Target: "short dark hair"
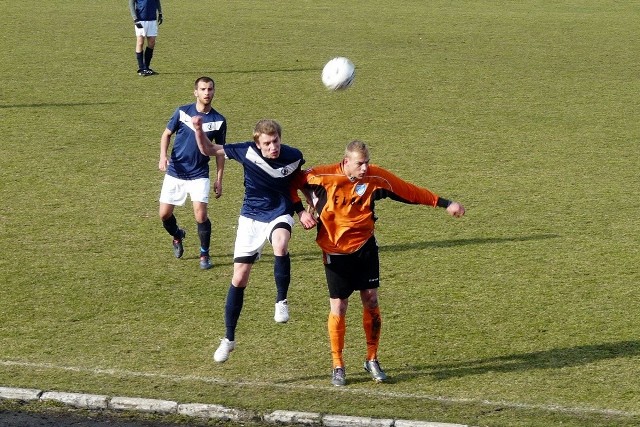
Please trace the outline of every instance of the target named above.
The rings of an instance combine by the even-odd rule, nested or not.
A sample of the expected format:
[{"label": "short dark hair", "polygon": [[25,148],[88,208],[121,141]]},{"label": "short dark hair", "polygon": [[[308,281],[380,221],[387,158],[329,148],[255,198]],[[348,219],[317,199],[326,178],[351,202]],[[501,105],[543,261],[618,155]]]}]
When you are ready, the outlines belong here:
[{"label": "short dark hair", "polygon": [[214,88],[215,88],[215,83],[213,79],[207,76],[202,76],[195,80],[194,87],[196,90],[200,82],[208,83],[212,83]]}]

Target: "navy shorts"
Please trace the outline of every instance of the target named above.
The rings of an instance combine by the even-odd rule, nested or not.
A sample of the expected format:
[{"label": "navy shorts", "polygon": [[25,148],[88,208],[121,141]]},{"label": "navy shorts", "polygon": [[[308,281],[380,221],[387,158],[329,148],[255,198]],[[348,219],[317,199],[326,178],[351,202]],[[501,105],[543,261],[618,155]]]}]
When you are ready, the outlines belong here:
[{"label": "navy shorts", "polygon": [[324,254],[325,264],[324,263],[326,277],[330,298],[346,299],[355,291],[379,288],[379,259],[378,248],[375,237],[371,237],[360,249],[352,254],[338,255],[334,255]]}]

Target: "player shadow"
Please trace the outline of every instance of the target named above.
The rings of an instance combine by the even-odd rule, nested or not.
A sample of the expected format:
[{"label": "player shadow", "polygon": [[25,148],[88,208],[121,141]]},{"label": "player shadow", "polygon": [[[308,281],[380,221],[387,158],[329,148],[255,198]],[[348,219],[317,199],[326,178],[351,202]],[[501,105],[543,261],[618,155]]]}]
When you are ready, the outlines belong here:
[{"label": "player shadow", "polygon": [[[513,242],[522,242],[557,238],[561,236],[555,234],[540,234],[528,236],[496,237],[461,239],[455,239],[435,241],[431,241],[413,242],[380,246],[379,251],[384,252],[389,251],[394,252],[433,248],[442,248],[471,245],[476,245],[499,244]],[[312,251],[297,251],[293,250],[290,252],[291,258],[296,260],[296,262],[305,261],[309,261],[316,262],[322,258],[320,249]],[[217,253],[211,253],[211,259],[215,268],[234,266],[232,251],[225,254]],[[273,254],[269,252],[269,248],[266,248],[256,266],[266,263],[271,264],[274,260]],[[195,260],[199,259],[199,255],[185,255],[181,259],[188,260]]]},{"label": "player shadow", "polygon": [[619,358],[628,358],[640,356],[640,341],[620,341],[610,343],[594,344],[526,353],[522,353],[468,361],[430,365],[407,365],[400,369],[394,369],[387,373],[392,375],[399,381],[426,376],[431,377],[436,380],[442,380],[489,373],[506,373],[520,371],[552,369],[558,369],[589,364],[598,361]]},{"label": "player shadow", "polygon": [[[418,249],[439,248],[443,248],[472,245],[479,245],[498,244],[514,242],[522,242],[558,238],[559,234],[539,234],[535,235],[525,236],[496,237],[461,239],[454,239],[434,241],[426,241],[402,243],[398,244],[380,245],[379,252],[388,252],[409,251]],[[305,260],[311,259],[316,260],[321,253],[318,248],[318,252],[300,251],[292,251],[290,257]],[[273,256],[269,254],[263,254],[263,258]]]},{"label": "player shadow", "polygon": [[[277,73],[304,72],[314,71],[319,72],[321,71],[321,68],[315,67],[308,67],[302,68],[288,68],[266,69],[238,70],[231,70],[203,71],[197,72],[201,75],[208,75],[231,74],[254,74]],[[194,72],[184,72],[163,72],[162,75],[194,75]]]},{"label": "player shadow", "polygon": [[[429,365],[416,365],[406,364],[398,368],[382,364],[389,378],[384,384],[399,383],[421,377],[430,377],[434,380],[439,381],[473,375],[480,375],[488,373],[506,373],[520,371],[552,369],[559,369],[584,365],[604,360],[619,358],[630,358],[640,356],[640,341],[621,341],[615,342],[554,349],[536,352],[524,353],[481,359],[451,363],[444,363]],[[361,366],[347,367],[347,385],[373,382],[370,376]],[[295,383],[307,381],[326,380],[330,385],[330,370],[326,374],[298,377],[276,382],[280,384]]]},{"label": "player shadow", "polygon": [[435,241],[429,241],[415,242],[387,245],[380,245],[379,252],[390,251],[405,251],[418,249],[439,248],[443,248],[472,245],[479,245],[498,244],[514,242],[523,242],[559,238],[559,234],[535,234],[537,235],[523,236],[497,237],[474,238],[466,239],[454,239]]},{"label": "player shadow", "polygon": [[[362,368],[362,364],[353,367],[347,366],[346,370],[347,386],[359,384],[370,384],[374,382],[370,374]],[[274,381],[275,384],[297,384],[301,382],[314,381],[323,381],[327,387],[336,387],[331,384],[331,369],[327,369],[326,373],[314,375],[298,376],[298,377]],[[383,384],[392,384],[400,381],[396,378],[392,377],[389,371],[383,366],[389,378]]]},{"label": "player shadow", "polygon": [[81,107],[88,106],[105,105],[116,104],[119,102],[111,102],[101,101],[99,102],[70,102],[48,103],[21,104],[0,105],[0,109],[17,108],[40,108],[63,107]]}]

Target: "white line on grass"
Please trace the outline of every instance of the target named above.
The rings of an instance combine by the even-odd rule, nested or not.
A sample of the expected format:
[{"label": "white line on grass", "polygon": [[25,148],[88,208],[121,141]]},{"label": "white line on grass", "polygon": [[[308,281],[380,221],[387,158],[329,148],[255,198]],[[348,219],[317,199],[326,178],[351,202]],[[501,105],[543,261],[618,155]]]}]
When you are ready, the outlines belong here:
[{"label": "white line on grass", "polygon": [[[49,363],[39,363],[4,360],[0,360],[0,365],[57,370],[123,377],[144,377],[158,379],[165,379],[177,382],[192,381],[213,384],[228,385],[248,387],[267,387],[308,390],[335,390],[335,386],[323,386],[288,383],[284,384],[256,381],[233,381],[212,377],[188,375],[179,375],[145,372],[140,372],[116,369],[88,368],[56,365]],[[417,393],[409,393],[378,390],[349,388],[341,388],[340,391],[371,396],[398,398],[418,399],[446,403],[458,403],[473,404],[531,410],[542,410],[559,413],[588,414],[597,414],[611,416],[632,417],[640,415],[640,413],[610,409],[586,407],[571,407],[549,404],[535,404],[468,398],[460,398],[441,396],[435,396]]]}]

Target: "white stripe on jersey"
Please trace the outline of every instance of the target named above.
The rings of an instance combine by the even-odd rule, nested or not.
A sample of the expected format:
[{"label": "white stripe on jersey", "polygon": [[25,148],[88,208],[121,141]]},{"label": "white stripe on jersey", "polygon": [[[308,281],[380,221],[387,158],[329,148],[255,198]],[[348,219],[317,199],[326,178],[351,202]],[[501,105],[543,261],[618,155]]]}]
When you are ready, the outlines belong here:
[{"label": "white stripe on jersey", "polygon": [[279,178],[287,176],[294,172],[299,166],[301,159],[287,165],[276,168],[274,168],[268,164],[265,160],[258,155],[253,149],[249,148],[246,156],[247,160],[253,163],[270,176],[274,178]]},{"label": "white stripe on jersey", "polygon": [[[208,132],[215,131],[220,129],[224,121],[213,121],[211,122],[207,122],[202,124],[203,131]],[[191,122],[192,117],[180,109],[180,121],[186,125],[195,132],[195,130]]]}]

